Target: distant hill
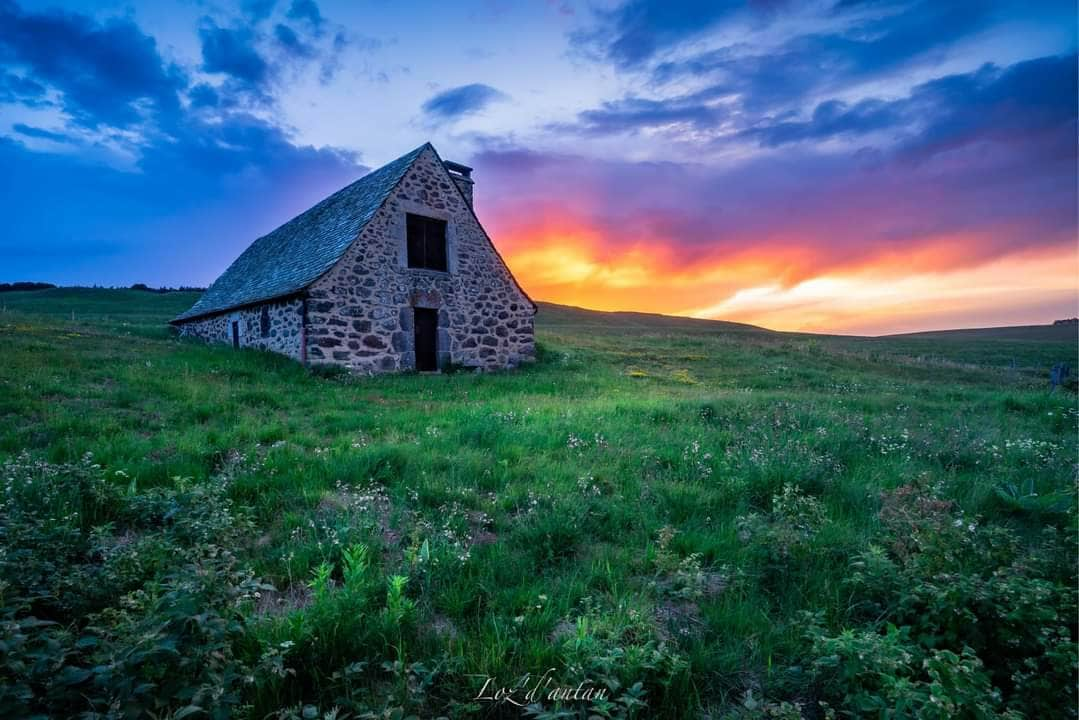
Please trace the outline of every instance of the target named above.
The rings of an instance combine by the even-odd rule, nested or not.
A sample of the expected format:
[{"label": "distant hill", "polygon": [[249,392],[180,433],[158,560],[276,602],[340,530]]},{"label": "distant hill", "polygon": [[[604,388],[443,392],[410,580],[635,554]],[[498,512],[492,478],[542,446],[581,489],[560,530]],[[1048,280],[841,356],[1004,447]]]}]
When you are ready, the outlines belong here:
[{"label": "distant hill", "polygon": [[599,331],[613,330],[647,332],[709,333],[719,332],[764,334],[777,335],[781,333],[750,324],[630,311],[600,311],[546,302],[537,302],[539,309],[537,324],[551,330],[565,329],[582,330],[593,328]]},{"label": "distant hill", "polygon": [[[600,311],[546,302],[538,302],[537,329],[547,332],[587,335],[670,334],[697,336],[717,334],[740,334],[757,338],[820,339],[830,338],[859,342],[864,340],[929,341],[1013,341],[1075,343],[1079,340],[1079,325],[1072,323],[1046,325],[961,329],[898,334],[871,338],[777,331],[745,323],[628,311]],[[33,290],[11,291],[0,294],[0,309],[69,317],[105,317],[152,324],[164,323],[192,305],[200,294],[195,290],[150,292],[140,289],[119,289],[61,287]]]},{"label": "distant hill", "polygon": [[897,334],[885,336],[891,338],[917,338],[947,340],[1007,340],[1063,342],[1079,340],[1079,326],[1070,322],[1061,324],[995,327],[945,330]]}]

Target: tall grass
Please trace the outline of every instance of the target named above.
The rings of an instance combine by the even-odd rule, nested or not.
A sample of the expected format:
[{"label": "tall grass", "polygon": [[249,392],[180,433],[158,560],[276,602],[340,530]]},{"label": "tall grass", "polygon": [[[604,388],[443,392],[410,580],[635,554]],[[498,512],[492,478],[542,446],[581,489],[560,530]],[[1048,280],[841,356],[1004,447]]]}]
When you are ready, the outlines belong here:
[{"label": "tall grass", "polygon": [[[1075,343],[978,339],[954,343],[915,339],[814,338],[637,316],[619,319],[547,306],[537,319],[540,360],[514,373],[356,377],[320,375],[278,356],[179,341],[161,325],[192,298],[121,291],[10,293],[0,323],[6,361],[0,367],[0,450],[12,490],[0,511],[6,632],[68,673],[63,676],[7,662],[3,671],[25,712],[196,713],[192,708],[249,718],[318,712],[471,716],[520,716],[515,706],[474,700],[487,676],[505,685],[553,667],[560,686],[589,680],[610,689],[610,706],[566,703],[563,711],[615,716],[821,716],[823,702],[858,715],[920,702],[923,684],[992,713],[1027,711],[1069,717],[1066,704],[1039,706],[1004,651],[1008,611],[1024,616],[1031,627],[1068,636],[1043,647],[1020,633],[1017,664],[1038,652],[1067,667],[1074,655],[1075,567],[1063,538],[1074,537],[1077,410],[1075,390],[1048,391],[1047,367],[1075,357]],[[968,611],[992,629],[977,638],[916,620],[915,607],[926,614]],[[902,554],[897,527],[882,521],[881,508],[911,496],[905,533],[924,539],[916,557]],[[954,607],[936,594],[940,572],[978,586]],[[875,666],[843,674],[821,658],[857,656],[856,641]],[[1007,600],[1016,589],[1037,595],[1053,619]],[[116,665],[144,640],[158,654]],[[169,648],[195,653],[204,666],[180,663]],[[947,674],[955,668],[978,681],[959,687]],[[955,522],[977,528],[952,538],[945,529]],[[190,585],[190,572],[219,581]]]}]

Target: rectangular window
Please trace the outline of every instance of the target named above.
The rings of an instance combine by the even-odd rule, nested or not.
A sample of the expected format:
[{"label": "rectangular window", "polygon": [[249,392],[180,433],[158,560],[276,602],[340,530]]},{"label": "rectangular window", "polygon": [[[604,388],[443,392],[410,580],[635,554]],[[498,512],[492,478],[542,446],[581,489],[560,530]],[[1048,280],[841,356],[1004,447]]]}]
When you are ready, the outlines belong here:
[{"label": "rectangular window", "polygon": [[265,305],[261,308],[260,327],[261,337],[265,338],[269,337],[270,329],[270,320],[269,307]]},{"label": "rectangular window", "polygon": [[446,221],[408,213],[406,217],[408,267],[447,271],[446,232]]}]

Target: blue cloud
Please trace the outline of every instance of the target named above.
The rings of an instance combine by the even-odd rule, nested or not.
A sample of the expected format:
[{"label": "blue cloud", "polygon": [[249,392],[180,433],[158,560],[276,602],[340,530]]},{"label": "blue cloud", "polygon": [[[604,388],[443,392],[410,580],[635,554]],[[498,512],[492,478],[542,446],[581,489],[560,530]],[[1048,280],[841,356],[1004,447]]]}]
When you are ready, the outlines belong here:
[{"label": "blue cloud", "polygon": [[301,58],[309,58],[314,56],[315,52],[313,48],[302,40],[294,30],[285,24],[277,24],[274,28],[274,36],[280,46],[286,50],[289,54]]},{"label": "blue cloud", "polygon": [[220,100],[217,90],[211,85],[205,83],[201,83],[192,87],[188,92],[189,99],[193,107],[197,109],[218,107]]},{"label": "blue cloud", "polygon": [[268,82],[270,75],[270,67],[255,47],[255,34],[248,28],[219,28],[212,19],[204,18],[199,34],[202,45],[203,70],[212,73],[221,73],[229,76],[250,89],[260,89]]},{"label": "blue cloud", "polygon": [[431,118],[437,121],[443,121],[452,120],[462,116],[478,112],[495,102],[507,99],[506,95],[500,91],[486,84],[474,83],[449,89],[435,95],[422,104],[422,110]]},{"label": "blue cloud", "polygon": [[[806,120],[768,118],[743,132],[743,136],[758,140],[762,146],[774,147],[789,143],[812,140],[818,141],[839,136],[856,136],[886,129],[893,129],[904,124],[908,117],[906,102],[891,102],[870,98],[851,104],[836,100],[825,101],[817,105],[810,119]],[[790,114],[784,114],[782,118],[788,118]]]},{"label": "blue cloud", "polygon": [[623,68],[633,68],[650,59],[660,51],[700,35],[722,21],[743,10],[745,3],[732,0],[629,0],[612,10],[597,12],[599,22],[596,27],[575,34],[572,39],[577,46],[585,48],[598,48],[600,56]]},{"label": "blue cloud", "polygon": [[[1076,108],[1079,103],[1079,57],[1073,53],[1069,55],[1040,58],[1017,63],[1004,69],[988,64],[975,73],[949,76],[928,82],[915,88],[911,95],[911,104],[930,119],[911,149],[923,154],[943,150],[986,139],[1009,144],[1020,142],[1028,135],[1055,133],[1067,140],[1062,147],[1070,147],[1069,155],[1074,158],[1077,119]],[[929,111],[933,106],[938,109],[936,113]]]},{"label": "blue cloud", "polygon": [[[751,110],[767,110],[780,106],[793,106],[822,88],[836,89],[910,65],[921,60],[930,52],[950,45],[988,26],[994,17],[988,4],[943,3],[932,0],[922,0],[909,5],[881,5],[878,12],[853,19],[842,19],[841,27],[833,31],[797,35],[766,53],[759,53],[744,45],[731,45],[675,61],[661,62],[653,70],[653,79],[661,84],[690,77],[712,81],[714,92],[740,96],[743,106]],[[835,9],[840,14],[850,7]]]},{"label": "blue cloud", "polygon": [[272,14],[276,1],[274,0],[244,0],[241,5],[241,11],[254,22],[258,23],[266,19]]},{"label": "blue cloud", "polygon": [[[354,154],[339,150],[296,145],[282,130],[249,115],[232,114],[204,122],[189,118],[168,136],[152,136],[142,150],[137,173],[106,167],[71,154],[35,152],[10,138],[0,138],[0,197],[4,197],[5,231],[0,238],[0,256],[11,259],[0,272],[11,279],[24,276],[47,277],[59,282],[113,283],[150,282],[156,284],[207,283],[252,240],[365,173]],[[108,263],[94,262],[93,257],[107,251],[110,255]]]},{"label": "blue cloud", "polygon": [[69,137],[61,133],[57,133],[33,126],[31,126],[21,123],[16,123],[11,127],[15,132],[28,137],[50,140],[55,142],[64,143],[72,141]]},{"label": "blue cloud", "polygon": [[144,34],[131,20],[114,19],[101,24],[86,16],[55,11],[40,13],[24,12],[12,2],[0,2],[0,59],[10,67],[22,68],[26,76],[14,82],[10,73],[5,76],[4,89],[18,99],[41,97],[40,86],[51,86],[61,93],[63,107],[77,123],[89,127],[105,124],[117,127],[126,127],[143,119],[136,104],[146,100],[157,112],[174,113],[178,110],[178,93],[187,83],[184,73],[174,65],[163,62],[153,38]]},{"label": "blue cloud", "polygon": [[908,153],[925,154],[991,137],[1006,142],[1020,134],[1055,129],[1072,132],[1076,121],[1075,109],[1079,94],[1076,66],[1077,55],[1047,57],[1021,62],[1004,69],[989,64],[974,72],[947,76],[915,86],[907,97],[889,101],[871,98],[852,104],[831,100],[818,104],[810,118],[805,120],[767,118],[743,133],[771,147],[796,142],[815,142],[841,136],[855,137],[879,131],[890,131]]},{"label": "blue cloud", "polygon": [[[22,139],[67,140],[65,134],[23,124],[14,125],[11,137],[0,137],[0,191],[7,223],[0,244],[0,256],[13,259],[3,270],[15,276],[41,273],[68,282],[147,282],[176,284],[194,276],[207,283],[247,242],[365,172],[355,153],[330,147],[318,148],[296,144],[286,131],[267,120],[237,110],[234,87],[269,82],[272,70],[254,51],[254,31],[223,29],[206,20],[202,27],[205,68],[228,75],[220,89],[208,83],[194,84],[159,55],[154,41],[129,20],[96,21],[83,15],[60,13],[30,14],[0,0],[0,96],[24,103],[43,101],[51,89],[74,124],[96,128],[136,156],[134,171],[105,166],[84,155],[33,151]],[[105,252],[110,258],[106,267],[92,260]],[[115,127],[131,128],[132,134],[111,134]],[[179,103],[185,94],[191,105]]]},{"label": "blue cloud", "polygon": [[599,108],[583,111],[578,114],[576,122],[569,124],[556,124],[550,129],[568,131],[586,135],[601,135],[627,133],[631,134],[646,129],[688,126],[704,130],[715,129],[727,114],[723,111],[706,103],[701,96],[691,95],[661,100],[650,99],[631,96],[615,101],[603,102]]},{"label": "blue cloud", "polygon": [[9,103],[20,103],[31,106],[38,106],[48,103],[45,99],[46,88],[32,79],[20,76],[12,73],[0,72],[0,102]]},{"label": "blue cloud", "polygon": [[312,0],[293,0],[287,14],[290,19],[297,20],[305,20],[315,29],[321,28],[323,21],[318,5]]}]

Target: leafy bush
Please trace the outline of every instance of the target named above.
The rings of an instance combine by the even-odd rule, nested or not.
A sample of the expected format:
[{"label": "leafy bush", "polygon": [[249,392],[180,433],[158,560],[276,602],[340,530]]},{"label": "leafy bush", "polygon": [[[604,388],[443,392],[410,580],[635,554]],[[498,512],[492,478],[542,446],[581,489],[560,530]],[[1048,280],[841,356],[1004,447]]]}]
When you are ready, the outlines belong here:
[{"label": "leafy bush", "polygon": [[766,550],[773,559],[785,559],[806,549],[809,543],[825,522],[826,515],[819,500],[803,493],[797,485],[785,484],[780,493],[773,496],[771,512],[765,515],[751,513],[737,518],[736,523],[740,539],[744,542],[753,541]]},{"label": "leafy bush", "polygon": [[925,486],[904,486],[883,496],[880,516],[886,547],[874,546],[854,559],[849,585],[861,602],[852,607],[851,617],[864,625],[829,636],[816,617],[810,624],[809,635],[817,674],[826,696],[853,714],[875,714],[888,709],[919,717],[1049,717],[1076,706],[1074,675],[1078,660],[1073,622],[1077,611],[1070,573],[1076,564],[1074,528],[1066,542],[1052,527],[1027,543],[1013,530],[969,518]]},{"label": "leafy bush", "polygon": [[224,718],[239,701],[250,671],[232,649],[243,633],[246,610],[262,587],[222,544],[237,545],[249,526],[245,514],[232,507],[222,482],[198,486],[177,478],[177,487],[138,494],[121,472],[110,476],[88,456],[76,463],[55,465],[20,457],[4,465],[5,498],[0,507],[3,555],[0,564],[2,640],[6,649],[0,661],[0,702],[10,718],[45,713],[62,717],[82,712],[109,717],[141,717],[151,713],[175,712],[177,718],[198,711]]},{"label": "leafy bush", "polygon": [[561,653],[569,677],[590,680],[595,686],[608,688],[610,705],[603,704],[591,711],[604,717],[634,717],[642,708],[649,707],[649,712],[657,713],[666,703],[677,707],[687,700],[682,694],[688,683],[688,663],[674,648],[661,638],[649,614],[629,605],[621,604],[613,608],[604,608],[595,603],[591,597],[585,597],[579,614],[573,619],[572,628],[563,634],[561,641]]}]

